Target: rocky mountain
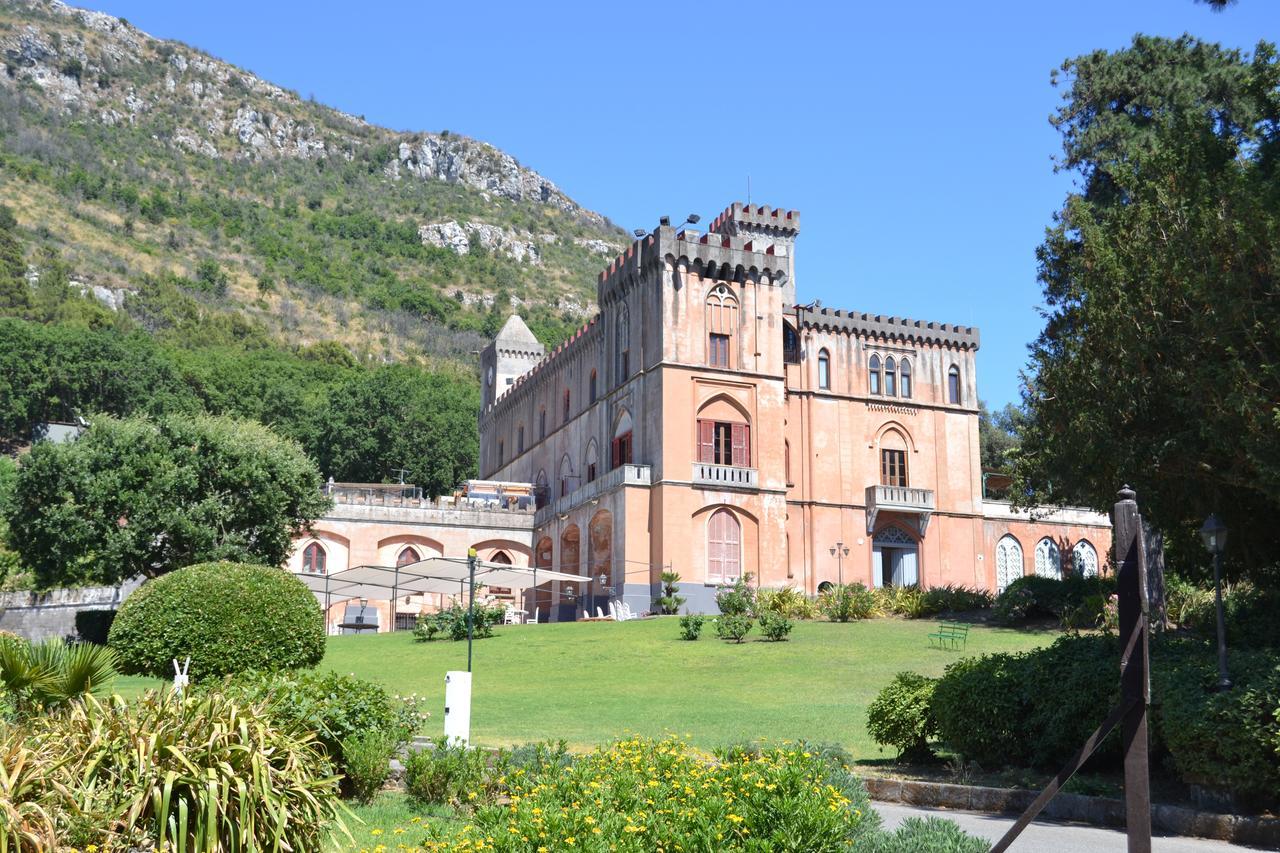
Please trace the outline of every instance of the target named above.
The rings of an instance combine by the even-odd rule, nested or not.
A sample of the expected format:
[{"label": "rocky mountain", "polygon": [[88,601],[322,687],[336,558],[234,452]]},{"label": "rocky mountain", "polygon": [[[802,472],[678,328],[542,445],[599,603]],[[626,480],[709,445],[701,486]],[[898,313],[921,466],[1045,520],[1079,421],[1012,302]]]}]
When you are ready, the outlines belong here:
[{"label": "rocky mountain", "polygon": [[590,311],[596,270],[625,244],[625,234],[599,214],[583,208],[547,179],[493,146],[451,132],[400,134],[312,101],[185,44],[153,37],[117,17],[45,0],[0,0],[0,198],[13,209],[26,240],[33,284],[50,264],[62,264],[73,286],[157,330],[167,321],[154,305],[174,293],[208,315],[231,314],[289,344],[338,341],[359,355],[385,360],[417,355],[463,358],[514,304],[531,318],[534,331],[553,342]]}]

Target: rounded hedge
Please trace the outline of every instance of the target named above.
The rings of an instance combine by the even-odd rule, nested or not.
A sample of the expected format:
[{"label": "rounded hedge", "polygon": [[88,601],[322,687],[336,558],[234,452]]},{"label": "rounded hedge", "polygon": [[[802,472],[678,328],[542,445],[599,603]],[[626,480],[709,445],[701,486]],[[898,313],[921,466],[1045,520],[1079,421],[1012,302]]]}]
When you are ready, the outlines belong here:
[{"label": "rounded hedge", "polygon": [[189,673],[194,682],[250,671],[274,671],[315,666],[323,657],[325,638],[323,616],[317,600],[302,582],[281,569],[258,565],[218,562],[194,565],[148,581],[125,600],[109,630],[109,644],[118,654],[121,671],[172,679],[174,659],[191,658]]}]

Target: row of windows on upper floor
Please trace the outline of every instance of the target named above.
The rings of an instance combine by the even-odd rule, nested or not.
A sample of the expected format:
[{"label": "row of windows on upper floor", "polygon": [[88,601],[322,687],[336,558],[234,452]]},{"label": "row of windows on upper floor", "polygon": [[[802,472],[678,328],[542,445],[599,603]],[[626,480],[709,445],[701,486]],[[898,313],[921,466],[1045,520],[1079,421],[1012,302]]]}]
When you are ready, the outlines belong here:
[{"label": "row of windows on upper floor", "polygon": [[[888,356],[882,360],[879,354],[873,353],[868,360],[868,393],[872,395],[909,399],[913,397],[913,375],[911,361],[904,357]],[[828,349],[822,348],[818,355],[818,387],[822,390],[830,390],[832,386],[831,358]],[[962,399],[959,367],[953,364],[948,368],[947,383],[947,401],[951,404],[960,404]]]}]

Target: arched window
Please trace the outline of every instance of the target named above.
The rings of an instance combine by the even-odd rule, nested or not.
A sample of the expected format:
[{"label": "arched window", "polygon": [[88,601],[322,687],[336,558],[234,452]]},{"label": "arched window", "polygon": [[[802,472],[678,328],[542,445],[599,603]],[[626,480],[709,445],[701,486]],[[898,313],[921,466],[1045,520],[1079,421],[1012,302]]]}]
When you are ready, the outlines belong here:
[{"label": "arched window", "polygon": [[1080,540],[1075,545],[1072,552],[1072,563],[1074,574],[1083,577],[1094,577],[1098,575],[1098,556],[1094,547],[1086,540]]},{"label": "arched window", "polygon": [[894,358],[891,356],[885,360],[884,387],[886,396],[896,396],[897,392],[896,382],[897,378],[896,363]]},{"label": "arched window", "polygon": [[596,402],[597,396],[597,372],[593,369],[590,374],[589,381],[589,402],[592,403]]},{"label": "arched window", "polygon": [[576,481],[576,477],[572,472],[572,463],[567,453],[562,459],[560,467],[560,496],[563,497],[576,488],[571,481]]},{"label": "arched window", "polygon": [[1024,575],[1023,552],[1021,546],[1017,539],[1011,535],[1005,535],[998,543],[996,549],[996,590],[998,595],[1015,580]]},{"label": "arched window", "polygon": [[1036,547],[1035,554],[1035,575],[1061,579],[1062,573],[1061,555],[1059,547],[1052,539],[1047,537],[1040,540]]},{"label": "arched window", "polygon": [[593,437],[589,442],[585,458],[586,482],[591,482],[596,479],[598,470],[598,454],[596,442]]},{"label": "arched window", "polygon": [[784,473],[787,485],[791,485],[793,482],[791,474],[791,455],[789,441],[784,440]]},{"label": "arched window", "polygon": [[628,412],[623,410],[615,427],[614,434],[611,444],[611,470],[623,464],[632,462],[632,419]]},{"label": "arched window", "polygon": [[406,547],[400,551],[397,557],[396,566],[398,567],[408,565],[414,563],[419,562],[421,558],[417,550],[412,547]]},{"label": "arched window", "polygon": [[961,401],[961,395],[960,372],[958,366],[953,365],[949,368],[948,375],[948,399],[951,404],[959,404]]},{"label": "arched window", "polygon": [[830,356],[828,351],[824,348],[819,351],[818,362],[818,385],[820,389],[829,390],[831,386],[830,365]]},{"label": "arched window", "polygon": [[706,322],[708,333],[707,363],[711,366],[726,367],[733,367],[732,341],[738,326],[738,301],[721,285],[706,298]]},{"label": "arched window", "polygon": [[497,564],[508,565],[512,565],[511,557],[504,551],[498,551],[490,558],[489,562]]},{"label": "arched window", "polygon": [[882,377],[881,370],[881,360],[878,354],[873,354],[870,359],[869,364],[869,393],[875,395],[881,394],[881,381]]},{"label": "arched window", "polygon": [[798,364],[800,361],[800,346],[798,333],[790,323],[784,321],[783,326],[783,351],[784,363],[793,364]]},{"label": "arched window", "polygon": [[720,509],[711,515],[707,524],[707,581],[711,583],[730,583],[741,577],[741,527],[733,513],[726,509]]},{"label": "arched window", "polygon": [[751,430],[743,412],[722,398],[714,400],[700,409],[696,420],[697,432],[697,462],[711,465],[751,467]]},{"label": "arched window", "polygon": [[629,378],[630,374],[629,343],[630,332],[629,319],[629,312],[625,303],[620,303],[616,317],[615,340],[617,384],[621,384]]},{"label": "arched window", "polygon": [[517,454],[522,454],[525,449],[525,429],[523,424],[518,426],[517,435]]},{"label": "arched window", "polygon": [[540,407],[539,414],[539,440],[545,439],[546,435],[546,411],[545,407]]},{"label": "arched window", "polygon": [[327,557],[325,549],[317,542],[311,542],[303,551],[303,572],[310,574],[325,574]]},{"label": "arched window", "polygon": [[499,467],[503,465],[505,460],[505,440],[500,439],[498,443],[498,463]]},{"label": "arched window", "polygon": [[571,406],[571,392],[567,387],[563,393],[563,422],[567,424],[570,418]]},{"label": "arched window", "polygon": [[902,398],[910,398],[912,395],[912,381],[911,366],[910,361],[904,358],[900,362],[899,368],[900,378],[899,391]]},{"label": "arched window", "polygon": [[908,446],[905,436],[896,429],[888,429],[879,440],[881,460],[881,485],[903,487],[908,486],[907,456]]}]

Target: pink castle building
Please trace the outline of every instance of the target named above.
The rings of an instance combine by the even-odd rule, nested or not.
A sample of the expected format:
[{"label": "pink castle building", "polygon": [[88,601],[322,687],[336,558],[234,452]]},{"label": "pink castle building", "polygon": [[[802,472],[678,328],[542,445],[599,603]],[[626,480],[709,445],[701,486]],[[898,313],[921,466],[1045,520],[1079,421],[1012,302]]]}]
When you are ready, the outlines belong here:
[{"label": "pink castle building", "polygon": [[999,591],[1021,574],[1098,573],[1112,544],[1107,516],[1070,508],[1033,519],[985,496],[978,444],[977,328],[797,305],[795,255],[800,213],[735,203],[715,219],[706,235],[664,224],[635,242],[599,275],[597,316],[549,354],[515,315],[482,355],[481,478],[534,484],[537,499],[527,552],[536,565],[585,576],[573,602],[548,584],[526,606],[564,620],[613,600],[626,600],[637,612],[650,609],[663,571],[677,572],[689,610],[713,611],[716,587],[748,573],[763,587],[793,586],[814,595],[829,583],[961,585]]}]

